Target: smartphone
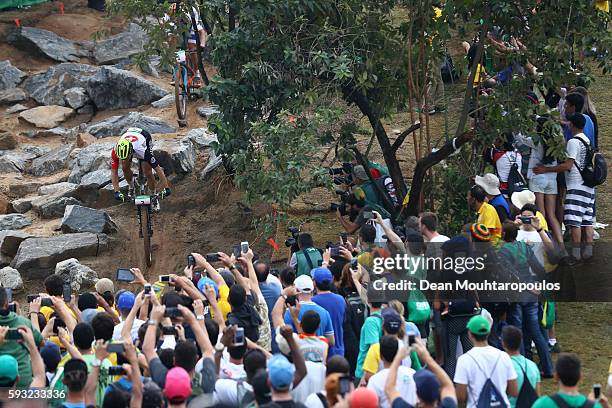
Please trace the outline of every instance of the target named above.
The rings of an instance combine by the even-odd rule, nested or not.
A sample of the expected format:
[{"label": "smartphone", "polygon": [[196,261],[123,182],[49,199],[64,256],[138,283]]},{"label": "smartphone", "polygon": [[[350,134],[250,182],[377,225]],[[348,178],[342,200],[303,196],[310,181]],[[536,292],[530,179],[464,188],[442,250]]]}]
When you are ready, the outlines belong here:
[{"label": "smartphone", "polygon": [[53,303],[51,299],[52,298],[43,298],[41,302],[41,306],[53,307]]},{"label": "smartphone", "polygon": [[5,338],[7,339],[5,340],[14,340],[14,341],[23,339],[22,333],[17,330],[19,329],[14,328],[10,328],[7,333]]},{"label": "smartphone", "polygon": [[144,287],[144,295],[146,296],[150,296],[151,292],[151,284],[145,284]]},{"label": "smartphone", "polygon": [[340,243],[343,244],[343,245],[347,243],[348,239],[348,233],[344,232],[343,232],[341,233],[340,234]]},{"label": "smartphone", "polygon": [[216,253],[208,253],[210,254],[206,254],[205,258],[207,262],[211,263],[214,262],[218,262],[220,259],[219,255]]},{"label": "smartphone", "polygon": [[374,218],[373,212],[371,211],[364,211],[363,213],[363,217],[365,220],[369,220]]},{"label": "smartphone", "polygon": [[235,332],[233,344],[234,347],[239,346],[243,346],[245,342],[244,328],[240,327],[238,327]]},{"label": "smartphone", "polygon": [[416,339],[415,335],[409,335],[408,338],[408,345],[409,347],[414,345],[416,341]]},{"label": "smartphone", "polygon": [[65,329],[66,325],[65,322],[63,320],[56,317],[54,321],[53,329],[53,333],[58,334],[58,328],[60,327],[64,327]]},{"label": "smartphone", "polygon": [[247,241],[243,241],[242,243],[241,241],[241,252],[243,253],[247,253],[249,250],[249,243]]},{"label": "smartphone", "polygon": [[70,283],[65,282],[63,286],[63,299],[65,303],[69,303],[71,300],[71,298],[72,292]]},{"label": "smartphone", "polygon": [[8,303],[12,303],[13,301],[13,297],[12,288],[5,288],[5,290],[7,297],[7,301]]},{"label": "smartphone", "polygon": [[194,256],[190,254],[187,257],[187,266],[195,266],[196,262]]},{"label": "smartphone", "polygon": [[331,257],[339,257],[340,255],[340,247],[338,246],[332,246],[330,249],[330,253]]},{"label": "smartphone", "polygon": [[165,310],[164,318],[165,317],[174,318],[182,316],[181,315],[180,310],[176,307],[167,307]]},{"label": "smartphone", "polygon": [[16,313],[17,311],[17,304],[15,303],[9,303],[8,306],[8,311]]},{"label": "smartphone", "polygon": [[593,392],[595,400],[599,400],[601,396],[601,384],[594,384],[593,387]]},{"label": "smartphone", "polygon": [[357,259],[356,257],[351,259],[350,266],[351,269],[356,269],[358,266],[358,257]]},{"label": "smartphone", "polygon": [[125,268],[118,268],[116,273],[116,277],[117,281],[130,282],[131,282],[135,279],[134,275],[129,269]]},{"label": "smartphone", "polygon": [[339,381],[338,392],[341,396],[345,397],[344,396],[350,393],[351,381],[351,380],[350,376],[343,376],[339,378]]},{"label": "smartphone", "polygon": [[240,257],[241,255],[241,246],[239,245],[234,245],[233,248],[233,254],[236,259]]},{"label": "smartphone", "polygon": [[36,294],[30,294],[32,295],[27,295],[27,302],[28,304],[35,300],[36,299],[40,297],[40,295]]},{"label": "smartphone", "polygon": [[114,343],[109,343],[107,346],[107,352],[110,353],[123,353],[125,352],[125,348],[123,343],[121,342],[112,342]]},{"label": "smartphone", "polygon": [[162,326],[162,334],[165,335],[176,335],[177,333],[176,328],[173,326]]},{"label": "smartphone", "polygon": [[519,218],[522,224],[531,224],[531,217],[527,217],[521,216]]},{"label": "smartphone", "polygon": [[121,375],[125,375],[126,373],[125,369],[121,366],[111,366],[109,367],[108,368],[108,375],[113,376]]},{"label": "smartphone", "polygon": [[159,282],[163,282],[167,283],[171,281],[170,276],[171,275],[159,275]]},{"label": "smartphone", "polygon": [[291,307],[295,307],[297,304],[297,297],[295,296],[287,296],[285,303]]}]

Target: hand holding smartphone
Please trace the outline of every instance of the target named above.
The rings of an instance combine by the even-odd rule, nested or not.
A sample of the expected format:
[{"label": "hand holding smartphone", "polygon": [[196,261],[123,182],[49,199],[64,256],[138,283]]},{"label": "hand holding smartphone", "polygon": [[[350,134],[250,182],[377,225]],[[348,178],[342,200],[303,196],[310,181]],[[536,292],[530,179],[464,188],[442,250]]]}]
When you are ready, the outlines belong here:
[{"label": "hand holding smartphone", "polygon": [[135,278],[134,274],[129,270],[131,269],[123,268],[118,268],[116,274],[116,279],[117,281],[128,282],[132,282]]}]

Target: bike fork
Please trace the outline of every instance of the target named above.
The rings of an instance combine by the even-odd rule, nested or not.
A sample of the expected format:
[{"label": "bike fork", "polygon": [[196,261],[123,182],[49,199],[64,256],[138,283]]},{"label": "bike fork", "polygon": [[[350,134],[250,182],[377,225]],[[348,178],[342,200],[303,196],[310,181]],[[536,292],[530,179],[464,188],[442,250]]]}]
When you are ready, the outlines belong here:
[{"label": "bike fork", "polygon": [[137,208],[139,227],[139,238],[143,238],[142,229],[142,219],[141,206],[138,206]]}]

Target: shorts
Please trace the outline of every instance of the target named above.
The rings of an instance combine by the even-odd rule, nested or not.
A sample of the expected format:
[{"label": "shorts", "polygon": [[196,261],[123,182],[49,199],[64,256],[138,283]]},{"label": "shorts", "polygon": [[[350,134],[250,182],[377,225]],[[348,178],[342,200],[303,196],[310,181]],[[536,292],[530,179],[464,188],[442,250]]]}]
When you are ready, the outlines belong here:
[{"label": "shorts", "polygon": [[564,224],[568,227],[586,227],[593,226],[595,194],[593,189],[573,188],[567,191],[564,202]]},{"label": "shorts", "polygon": [[552,194],[557,194],[558,192],[556,175],[553,173],[544,173],[535,175],[529,179],[529,190],[535,193]]},{"label": "shorts", "polygon": [[145,137],[146,143],[146,149],[144,153],[144,158],[142,159],[139,158],[139,164],[142,162],[146,162],[154,169],[160,165],[155,158],[153,154],[153,143],[151,135],[148,131],[143,130],[141,133]]}]

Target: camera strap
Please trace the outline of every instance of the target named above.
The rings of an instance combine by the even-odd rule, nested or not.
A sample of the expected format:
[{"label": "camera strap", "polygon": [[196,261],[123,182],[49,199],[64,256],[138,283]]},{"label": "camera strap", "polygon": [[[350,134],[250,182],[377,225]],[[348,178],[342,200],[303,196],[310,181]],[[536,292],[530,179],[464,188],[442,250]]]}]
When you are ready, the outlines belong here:
[{"label": "camera strap", "polygon": [[307,247],[307,249],[306,249],[302,251],[309,266],[310,270],[314,269],[314,267],[311,259],[309,255],[308,256]]}]

